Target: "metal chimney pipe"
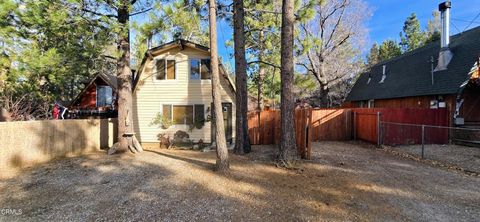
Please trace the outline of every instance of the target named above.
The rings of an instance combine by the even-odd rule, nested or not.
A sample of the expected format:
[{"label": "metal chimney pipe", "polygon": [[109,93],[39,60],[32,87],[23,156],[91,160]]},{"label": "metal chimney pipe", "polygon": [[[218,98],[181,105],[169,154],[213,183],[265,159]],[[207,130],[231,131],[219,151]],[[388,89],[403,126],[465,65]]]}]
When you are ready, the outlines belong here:
[{"label": "metal chimney pipe", "polygon": [[442,24],[441,35],[441,48],[447,48],[449,44],[450,41],[449,36],[450,31],[449,33],[450,24],[449,26],[450,14],[451,3],[450,1],[446,1],[440,4],[439,5],[439,10],[441,13],[441,20]]},{"label": "metal chimney pipe", "polygon": [[439,71],[446,70],[448,65],[452,59],[453,55],[449,48],[449,41],[450,43],[449,34],[449,25],[450,13],[451,3],[450,1],[446,1],[440,4],[439,5],[439,10],[441,13],[442,26],[441,35],[441,48],[439,53],[438,62],[437,66],[434,71]]}]

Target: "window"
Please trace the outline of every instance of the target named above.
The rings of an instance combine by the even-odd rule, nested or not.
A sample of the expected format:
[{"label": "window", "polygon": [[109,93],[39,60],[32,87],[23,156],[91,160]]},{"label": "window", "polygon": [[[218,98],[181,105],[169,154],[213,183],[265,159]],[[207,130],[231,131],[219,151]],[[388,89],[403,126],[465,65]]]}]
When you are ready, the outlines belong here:
[{"label": "window", "polygon": [[174,105],[173,108],[173,121],[177,124],[192,124],[193,122],[193,106],[183,105]]},{"label": "window", "polygon": [[175,60],[167,60],[167,79],[175,79]]},{"label": "window", "polygon": [[204,109],[204,105],[195,105],[194,110],[195,114],[194,117],[194,121],[203,121],[205,120]]},{"label": "window", "polygon": [[166,75],[165,74],[165,60],[161,59],[162,60],[156,60],[156,75],[155,75],[157,80],[164,80]]},{"label": "window", "polygon": [[163,105],[162,109],[163,115],[166,118],[170,119],[176,124],[193,124],[195,120],[196,121],[202,121],[205,119],[204,114],[204,106],[203,104],[193,105],[172,105],[166,104],[168,105]]},{"label": "window", "polygon": [[171,60],[159,59],[160,60],[156,60],[156,65],[155,63],[156,69],[156,74],[155,76],[156,80],[164,80],[169,79],[167,80],[175,79],[176,77],[176,72],[175,60]]},{"label": "window", "polygon": [[374,100],[372,99],[373,100],[368,100],[368,108],[374,108]]},{"label": "window", "polygon": [[358,101],[358,107],[360,108],[364,108],[365,106],[365,101]]},{"label": "window", "polygon": [[210,61],[210,59],[202,59],[201,62],[201,68],[200,70],[201,74],[201,78],[204,79],[211,79]]},{"label": "window", "polygon": [[111,87],[109,86],[97,86],[97,93],[96,97],[97,103],[97,107],[111,106],[113,101],[113,92]]},{"label": "window", "polygon": [[163,105],[162,109],[163,117],[164,118],[170,119],[171,121],[172,117],[172,106],[170,105]]},{"label": "window", "polygon": [[190,79],[196,80],[201,79],[211,79],[210,60],[211,59],[191,59],[190,62]]},{"label": "window", "polygon": [[191,59],[193,60],[190,60],[190,79],[197,80],[195,79],[200,79],[200,75],[199,60],[195,59]]}]

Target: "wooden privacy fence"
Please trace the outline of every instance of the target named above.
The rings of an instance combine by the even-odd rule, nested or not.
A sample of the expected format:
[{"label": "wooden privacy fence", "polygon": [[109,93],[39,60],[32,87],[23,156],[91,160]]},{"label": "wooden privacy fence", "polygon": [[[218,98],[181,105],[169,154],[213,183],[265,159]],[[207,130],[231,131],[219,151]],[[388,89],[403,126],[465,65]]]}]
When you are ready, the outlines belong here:
[{"label": "wooden privacy fence", "polygon": [[314,141],[343,141],[352,139],[352,119],[351,117],[352,113],[352,109],[312,109],[312,121],[311,123],[312,135],[311,139]]},{"label": "wooden privacy fence", "polygon": [[89,152],[103,148],[110,147],[116,138],[116,119],[83,119],[79,120],[55,120],[33,121],[9,122],[0,122],[0,131],[3,135],[0,138],[0,164],[0,178],[5,177],[14,173],[20,168],[48,161],[55,158],[66,156],[71,156]]},{"label": "wooden privacy fence", "polygon": [[[266,110],[261,112],[250,112],[248,115],[248,130],[250,142],[253,145],[260,145],[279,144],[281,132],[280,121],[280,116],[281,114],[279,110]],[[310,154],[309,150],[310,146],[310,135],[307,128],[309,125],[311,113],[311,109],[295,109],[295,126],[292,126],[292,130],[295,129],[296,142],[299,155],[303,158],[310,158]]]},{"label": "wooden privacy fence", "polygon": [[[294,127],[296,135],[297,148],[301,157],[309,159],[311,154],[310,147],[312,141],[341,140],[350,140],[352,136],[352,121],[350,109],[296,109],[295,114],[295,125]],[[248,131],[251,144],[256,145],[278,144],[280,141],[281,126],[280,128],[280,110],[267,110],[260,112],[250,112],[248,115]]]},{"label": "wooden privacy fence", "polygon": [[[310,145],[312,141],[341,141],[345,140],[358,139],[377,144],[383,143],[388,145],[407,144],[421,144],[422,136],[421,129],[421,125],[444,126],[448,126],[448,113],[446,109],[401,109],[379,108],[354,108],[350,109],[296,109],[295,116],[295,127],[297,139],[297,147],[302,158],[310,158]],[[280,140],[280,110],[267,110],[260,112],[249,112],[248,119],[249,136],[251,144],[256,145],[278,144]],[[448,130],[438,128],[429,130],[429,137],[432,143],[444,143],[448,142]],[[416,124],[420,126],[413,129],[407,129],[396,126],[394,123]]]},{"label": "wooden privacy fence", "polygon": [[[354,139],[359,139],[377,144],[393,145],[410,144],[422,144],[422,125],[433,126],[448,126],[448,110],[442,109],[398,108],[365,108],[363,109],[353,109],[354,127]],[[428,131],[428,142],[431,143],[443,144],[448,143],[449,137],[448,129],[444,128],[430,128]]]}]

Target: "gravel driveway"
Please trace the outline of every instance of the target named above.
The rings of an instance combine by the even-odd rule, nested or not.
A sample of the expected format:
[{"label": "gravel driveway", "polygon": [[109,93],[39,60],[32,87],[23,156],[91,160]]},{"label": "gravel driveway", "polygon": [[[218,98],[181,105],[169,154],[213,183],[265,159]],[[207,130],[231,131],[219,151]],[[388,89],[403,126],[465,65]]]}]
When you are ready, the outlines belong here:
[{"label": "gravel driveway", "polygon": [[216,153],[174,150],[148,150],[138,155],[108,156],[103,153],[95,153],[82,157],[61,159],[25,171],[15,178],[0,181],[0,221],[64,220],[79,221],[138,221],[145,220],[178,221],[370,221],[472,221],[480,219],[480,178],[433,167],[386,153],[362,144],[335,142],[313,143],[313,159],[301,162],[295,170],[287,170],[275,167],[271,160],[276,150],[271,146],[253,146],[253,152],[245,156],[232,155],[232,172],[227,176],[212,171]]}]

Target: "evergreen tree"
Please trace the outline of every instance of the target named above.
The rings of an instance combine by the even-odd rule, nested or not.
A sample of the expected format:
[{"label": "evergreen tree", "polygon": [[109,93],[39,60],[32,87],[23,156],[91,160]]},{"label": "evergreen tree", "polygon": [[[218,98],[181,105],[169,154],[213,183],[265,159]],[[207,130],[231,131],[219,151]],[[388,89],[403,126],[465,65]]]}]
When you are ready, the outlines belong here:
[{"label": "evergreen tree", "polygon": [[275,13],[281,11],[281,5],[279,1],[261,0],[249,0],[245,2],[245,8],[248,9],[245,17],[246,37],[246,47],[250,56],[249,67],[251,81],[256,83],[256,92],[252,93],[257,96],[257,110],[263,110],[264,105],[263,101],[270,98],[274,94],[264,93],[271,87],[265,83],[274,77],[270,77],[275,71],[279,71],[280,63],[280,35],[281,17],[280,13]]},{"label": "evergreen tree", "polygon": [[134,59],[137,65],[142,59],[147,48],[147,42],[150,42],[150,48],[167,42],[177,38],[183,39],[207,46],[209,42],[208,37],[208,25],[205,18],[207,7],[197,0],[192,1],[176,0],[168,3],[162,2],[157,2],[148,14],[148,21],[141,24],[134,23],[133,27],[137,32],[134,42]]},{"label": "evergreen tree", "polygon": [[248,127],[247,125],[248,121],[247,117],[248,107],[247,82],[247,67],[245,55],[245,43],[244,20],[245,15],[244,10],[244,5],[243,0],[234,0],[234,45],[235,63],[236,107],[236,132],[235,153],[240,154],[249,153],[251,149],[248,134]]},{"label": "evergreen tree", "polygon": [[400,32],[400,40],[401,38],[400,45],[402,46],[402,50],[405,52],[411,51],[424,45],[425,41],[425,37],[424,32],[422,32],[419,21],[415,13],[413,13],[405,20],[403,28],[403,32]]},{"label": "evergreen tree", "polygon": [[400,46],[394,41],[392,40],[386,40],[384,41],[383,41],[379,48],[378,55],[379,62],[387,60],[400,55],[402,54]]},{"label": "evergreen tree", "polygon": [[282,15],[281,38],[281,118],[281,131],[278,161],[281,166],[290,166],[298,157],[296,147],[294,112],[295,112],[295,101],[293,97],[294,73],[294,23],[295,19],[294,10],[294,0],[282,0]]},{"label": "evergreen tree", "polygon": [[217,42],[217,27],[216,29],[217,21],[217,8],[215,0],[208,0],[209,12],[209,21],[210,53],[210,57],[212,76],[212,93],[213,107],[214,111],[213,113],[215,125],[215,131],[216,151],[217,155],[216,166],[216,170],[223,172],[227,172],[229,168],[228,152],[226,144],[225,132],[221,99],[220,86],[219,66],[219,62]]},{"label": "evergreen tree", "polygon": [[372,46],[367,56],[367,65],[370,66],[377,64],[380,60],[380,55],[379,49],[380,51],[378,44],[375,42]]},{"label": "evergreen tree", "polygon": [[[29,102],[22,103],[28,106],[18,110],[31,110],[21,114],[17,120],[35,118],[48,118],[50,114],[49,109],[55,100],[67,103],[77,95],[84,87],[82,83],[96,73],[101,71],[101,65],[103,60],[104,48],[112,43],[107,21],[84,16],[84,12],[77,10],[78,6],[76,2],[64,0],[24,0],[20,1],[6,0],[0,2],[0,39],[1,43],[0,70],[0,80],[3,80],[0,97],[5,98],[6,94],[12,100],[20,100],[25,101],[25,95],[28,95]],[[34,104],[35,108],[29,109]],[[38,110],[44,110],[40,114]]]},{"label": "evergreen tree", "polygon": [[441,25],[440,12],[438,11],[434,11],[432,14],[433,18],[432,19],[428,21],[427,27],[425,31],[426,39],[426,43],[434,42],[435,41],[440,40],[441,36]]}]

